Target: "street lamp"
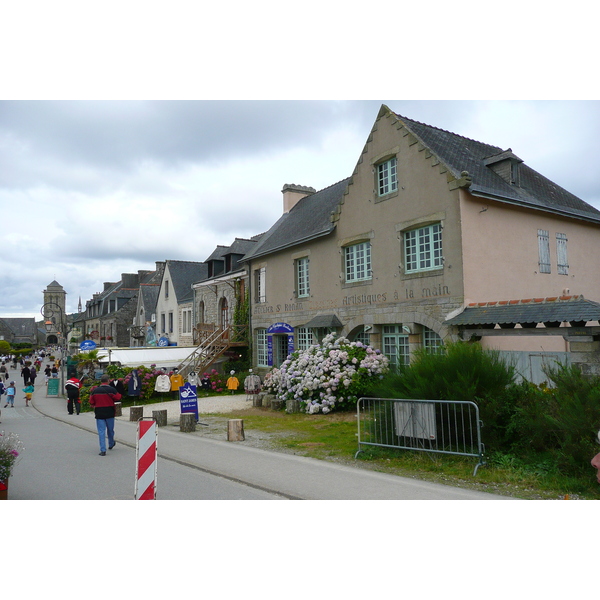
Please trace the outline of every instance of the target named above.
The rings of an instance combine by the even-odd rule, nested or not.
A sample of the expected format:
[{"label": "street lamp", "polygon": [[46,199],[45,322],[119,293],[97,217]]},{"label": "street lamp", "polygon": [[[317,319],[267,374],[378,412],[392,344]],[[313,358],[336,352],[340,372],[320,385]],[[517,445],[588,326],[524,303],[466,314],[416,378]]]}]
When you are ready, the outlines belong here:
[{"label": "street lamp", "polygon": [[[47,302],[41,308],[41,313],[45,320],[44,324],[47,334],[57,333],[57,344],[60,350],[60,355],[61,365],[60,369],[61,379],[61,395],[64,391],[65,377],[64,370],[66,367],[66,346],[65,342],[66,338],[66,325],[63,311],[60,305],[52,302]],[[55,315],[58,315],[58,324],[57,319]]]}]

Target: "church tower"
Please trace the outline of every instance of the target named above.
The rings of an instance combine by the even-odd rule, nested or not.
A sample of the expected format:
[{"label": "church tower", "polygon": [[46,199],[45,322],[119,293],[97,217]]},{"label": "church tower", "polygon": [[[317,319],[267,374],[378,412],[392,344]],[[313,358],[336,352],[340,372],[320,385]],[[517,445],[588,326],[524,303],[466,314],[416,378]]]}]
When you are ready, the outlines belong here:
[{"label": "church tower", "polygon": [[65,332],[61,332],[61,318],[66,325],[66,293],[61,285],[54,279],[43,292],[44,306],[42,311],[44,318],[51,319],[55,325],[48,333],[47,338],[47,343],[58,343],[58,332],[65,336]]}]

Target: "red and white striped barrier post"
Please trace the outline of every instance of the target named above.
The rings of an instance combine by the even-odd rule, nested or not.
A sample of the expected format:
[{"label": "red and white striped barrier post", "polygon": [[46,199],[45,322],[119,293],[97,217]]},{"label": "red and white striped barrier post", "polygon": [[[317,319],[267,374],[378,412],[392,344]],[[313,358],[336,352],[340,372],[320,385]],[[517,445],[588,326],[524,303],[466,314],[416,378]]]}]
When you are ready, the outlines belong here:
[{"label": "red and white striped barrier post", "polygon": [[156,499],[157,457],[157,427],[155,419],[147,419],[141,418],[138,422],[138,430],[136,450],[136,473],[135,500],[145,500]]}]

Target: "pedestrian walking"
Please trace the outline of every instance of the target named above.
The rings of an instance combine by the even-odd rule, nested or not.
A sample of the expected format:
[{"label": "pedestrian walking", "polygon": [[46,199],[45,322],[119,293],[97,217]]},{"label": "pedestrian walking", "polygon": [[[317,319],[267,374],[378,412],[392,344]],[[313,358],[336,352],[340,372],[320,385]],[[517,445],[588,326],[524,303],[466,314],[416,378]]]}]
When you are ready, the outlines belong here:
[{"label": "pedestrian walking", "polygon": [[45,379],[45,383],[47,384],[49,379],[51,375],[51,368],[49,364],[48,364],[45,369],[44,371]]},{"label": "pedestrian walking", "polygon": [[36,366],[31,366],[30,369],[30,381],[31,385],[35,386],[35,380],[37,376],[37,371],[35,367]]},{"label": "pedestrian walking", "polygon": [[[1,397],[6,394],[6,389],[1,379],[0,380],[0,397]],[[0,410],[0,414],[1,416],[1,412]]]},{"label": "pedestrian walking", "polygon": [[94,411],[99,439],[100,451],[99,456],[106,456],[106,438],[108,435],[108,449],[110,450],[115,447],[114,432],[115,402],[121,399],[121,395],[113,387],[109,385],[109,376],[105,374],[101,378],[101,385],[92,389],[89,401],[90,405],[94,407]]},{"label": "pedestrian walking", "polygon": [[66,382],[65,387],[67,393],[68,401],[67,406],[68,414],[73,415],[75,411],[78,416],[80,413],[80,390],[81,384],[80,380],[75,377],[72,377]]},{"label": "pedestrian walking", "polygon": [[10,405],[11,408],[14,408],[14,398],[16,394],[16,390],[15,383],[14,381],[11,381],[8,386],[6,390],[7,398],[5,406],[4,405],[5,408]]},{"label": "pedestrian walking", "polygon": [[52,378],[58,378],[58,368],[54,365],[51,370],[51,374]]},{"label": "pedestrian walking", "polygon": [[24,364],[21,370],[21,374],[23,378],[25,386],[29,385],[30,381],[30,370],[28,365]]},{"label": "pedestrian walking", "polygon": [[32,399],[32,395],[35,389],[33,385],[31,383],[21,390],[25,393],[25,398],[26,406],[29,406],[29,403]]},{"label": "pedestrian walking", "polygon": [[5,363],[4,360],[0,366],[0,379],[5,379],[5,381],[8,377],[8,371]]}]

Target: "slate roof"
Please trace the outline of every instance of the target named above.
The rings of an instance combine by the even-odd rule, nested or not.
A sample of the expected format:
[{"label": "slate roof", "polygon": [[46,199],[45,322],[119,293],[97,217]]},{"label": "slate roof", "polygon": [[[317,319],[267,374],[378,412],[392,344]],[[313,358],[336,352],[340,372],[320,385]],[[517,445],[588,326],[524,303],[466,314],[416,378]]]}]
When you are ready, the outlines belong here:
[{"label": "slate roof", "polygon": [[600,211],[590,205],[529,167],[523,161],[519,165],[520,179],[518,185],[509,183],[485,164],[485,159],[503,153],[512,155],[512,151],[477,141],[392,113],[400,120],[411,133],[429,149],[452,173],[459,180],[463,171],[467,171],[472,180],[469,190],[472,194],[493,198],[502,201],[593,221],[600,222]]},{"label": "slate roof", "polygon": [[231,254],[245,255],[246,254],[255,247],[259,240],[251,240],[240,238],[236,238],[232,244],[224,254],[224,255]]},{"label": "slate roof", "polygon": [[141,302],[146,311],[151,313],[154,312],[156,307],[158,296],[160,289],[160,284],[143,284],[140,286]]},{"label": "slate roof", "polygon": [[301,199],[289,212],[282,215],[278,220],[262,237],[256,246],[244,256],[244,261],[255,258],[296,245],[302,242],[326,235],[332,232],[335,226],[330,217],[332,212],[340,202],[351,178],[347,178],[339,182]]},{"label": "slate roof", "polygon": [[581,296],[563,296],[548,298],[537,298],[494,302],[474,303],[466,307],[462,313],[445,321],[446,325],[467,326],[479,326],[495,324],[552,323],[556,324],[561,322],[580,323],[600,321],[600,303],[588,300]]},{"label": "slate roof", "polygon": [[193,296],[192,284],[198,281],[205,279],[208,275],[208,264],[200,262],[167,260],[167,262],[173,288],[178,304],[192,300]]}]

